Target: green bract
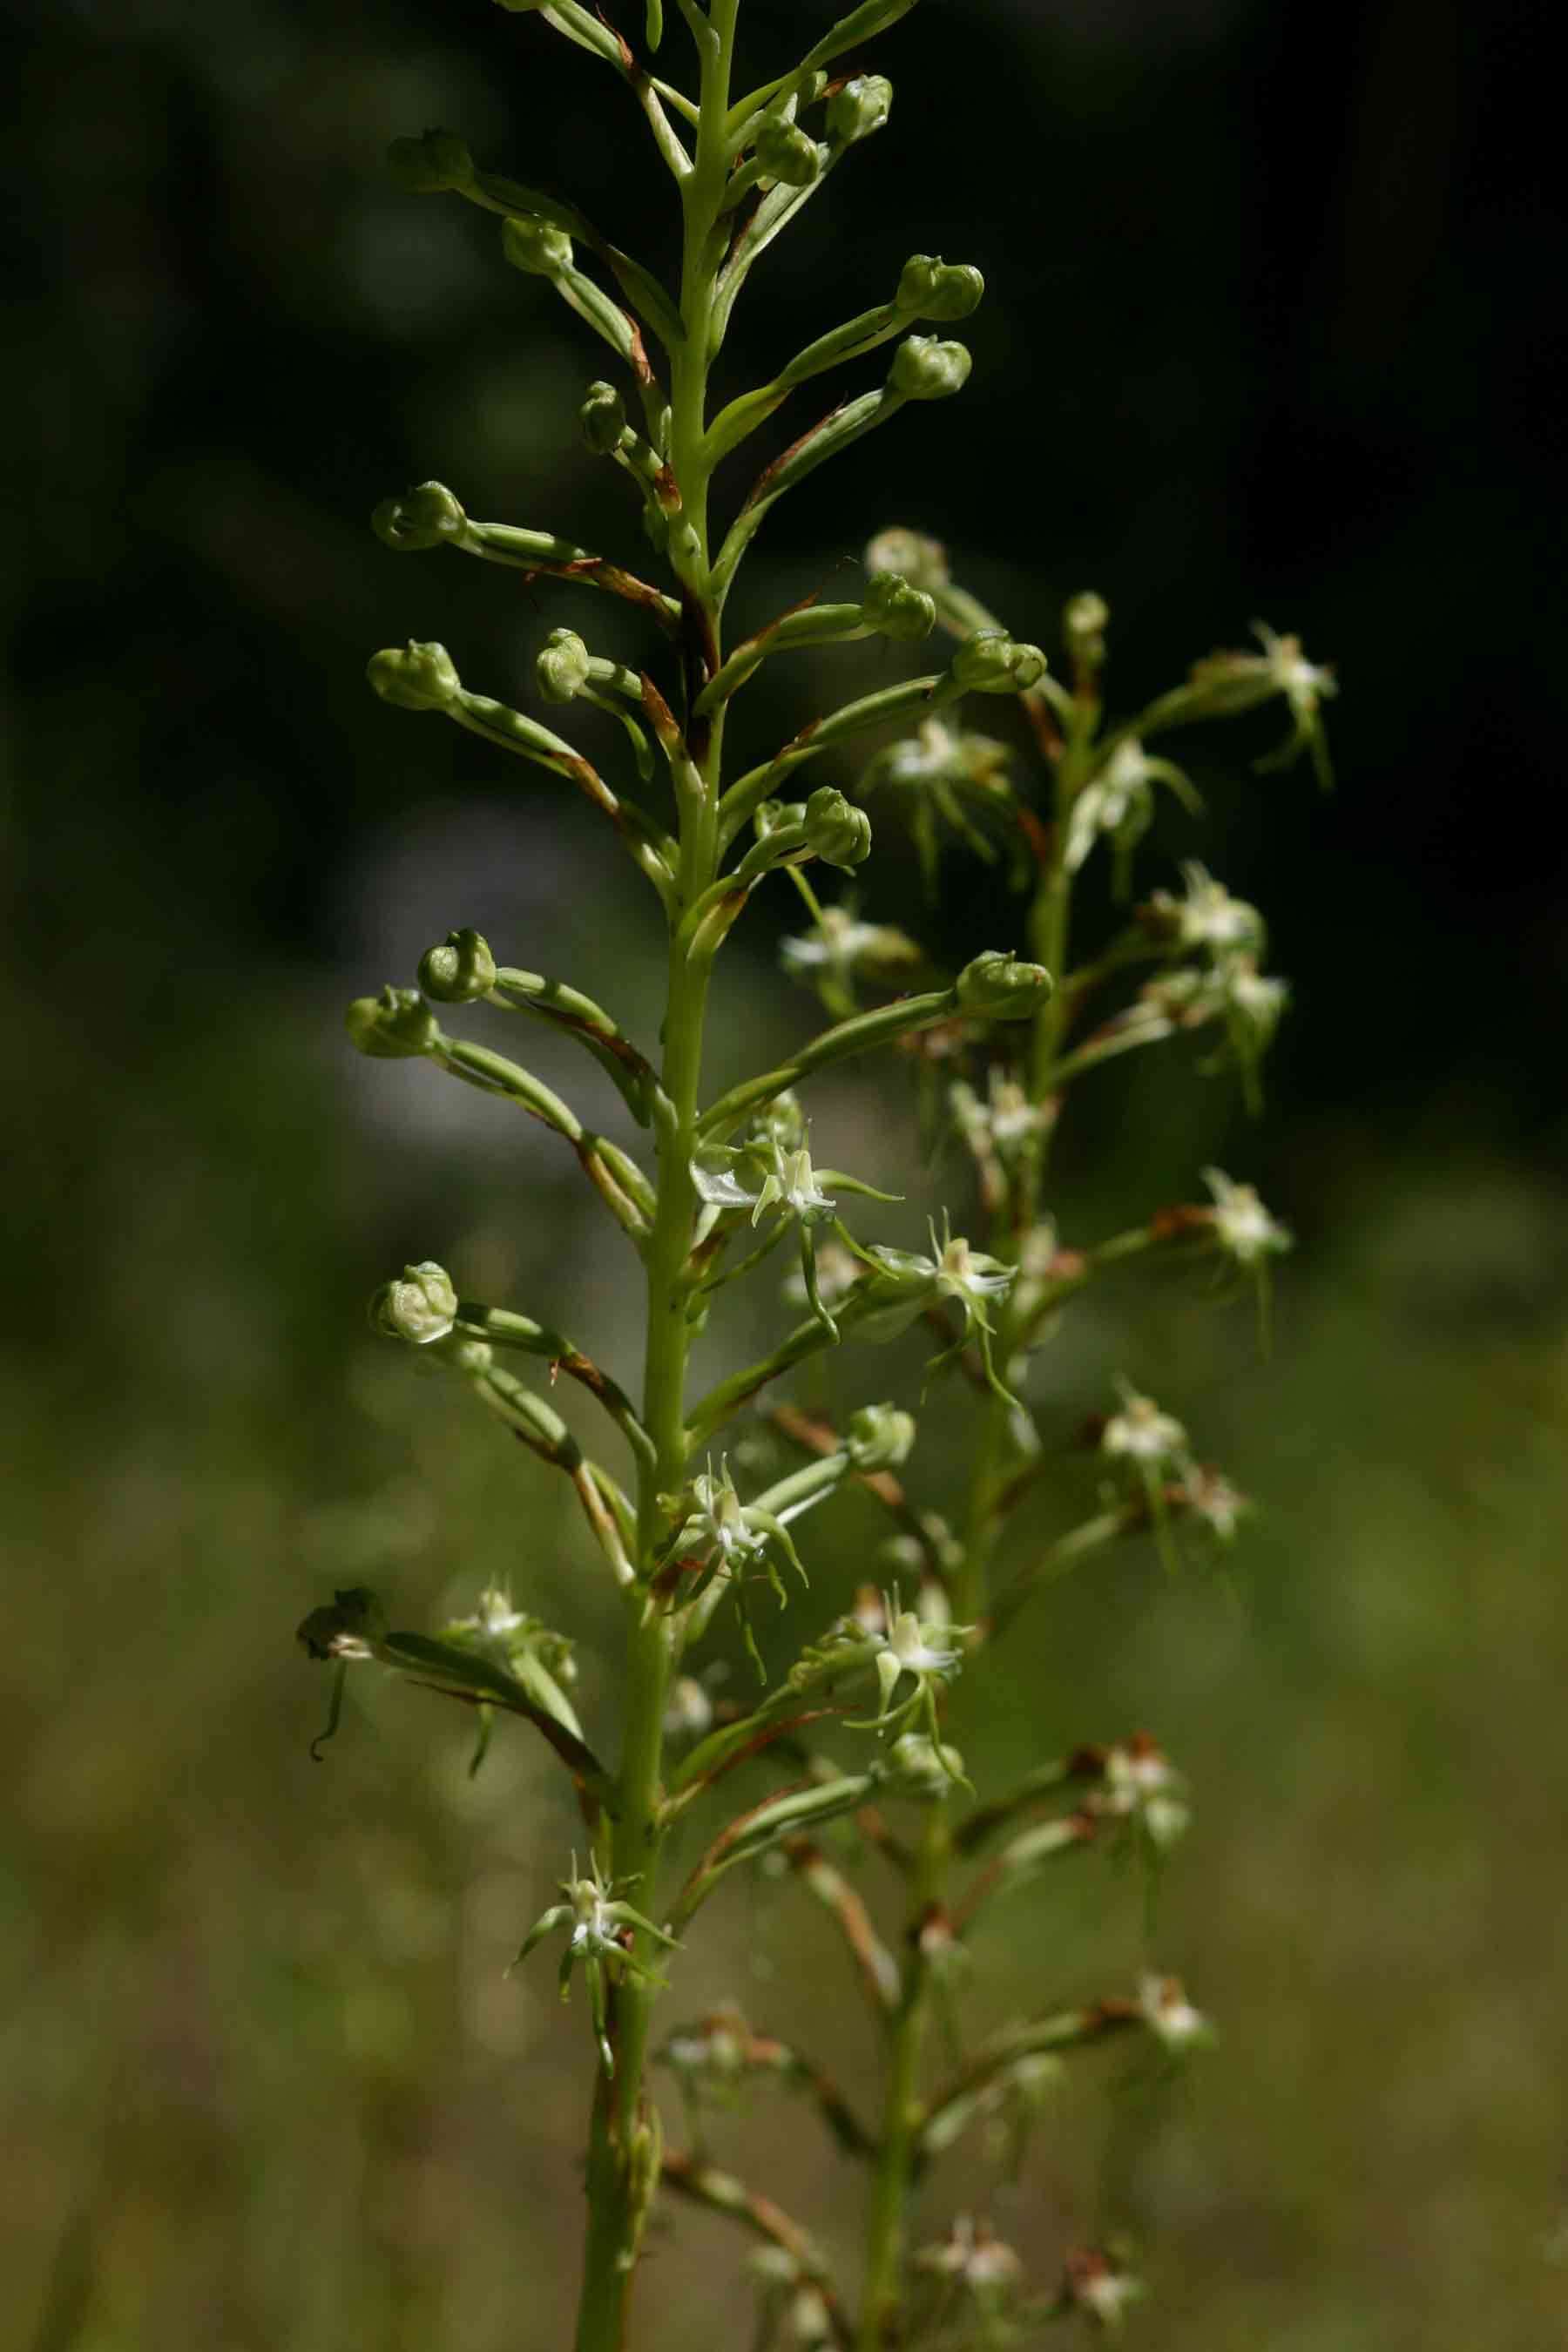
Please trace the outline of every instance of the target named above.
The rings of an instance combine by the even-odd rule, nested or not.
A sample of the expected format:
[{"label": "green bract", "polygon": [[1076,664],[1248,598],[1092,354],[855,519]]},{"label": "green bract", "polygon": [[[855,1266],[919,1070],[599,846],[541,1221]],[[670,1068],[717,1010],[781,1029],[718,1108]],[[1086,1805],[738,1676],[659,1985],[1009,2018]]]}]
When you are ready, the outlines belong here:
[{"label": "green bract", "polygon": [[[963,389],[969,350],[912,325],[962,320],[985,291],[980,269],[921,253],[864,286],[850,228],[893,94],[866,51],[916,0],[865,0],[754,87],[739,71],[742,0],[679,0],[696,58],[692,88],[654,71],[664,10],[602,11],[582,0],[505,0],[527,75],[540,42],[563,38],[604,96],[606,141],[641,121],[671,183],[679,283],[622,249],[572,201],[486,168],[447,131],[396,142],[391,164],[410,194],[455,195],[490,216],[520,321],[560,300],[593,361],[577,428],[631,502],[614,549],[535,526],[474,520],[452,489],[426,481],[375,509],[375,534],[401,553],[443,547],[520,575],[537,595],[614,597],[638,649],[607,655],[553,610],[524,680],[560,727],[465,684],[443,644],[415,640],[372,656],[369,683],[394,711],[439,712],[625,853],[664,917],[659,983],[629,1024],[573,979],[500,962],[477,930],[456,928],[418,961],[418,989],[389,986],[348,1008],[351,1041],[372,1057],[419,1059],[531,1127],[590,1188],[626,1279],[595,1261],[594,1294],[637,1303],[637,1390],[540,1312],[466,1297],[433,1257],[381,1286],[371,1317],[570,1496],[604,1581],[578,1631],[616,1621],[620,1656],[584,1679],[596,1721],[578,1720],[572,1639],[495,1589],[435,1635],[394,1632],[374,1594],[349,1587],[305,1618],[299,1638],[331,1672],[331,1733],[351,1667],[369,1664],[448,1699],[474,1730],[471,1769],[509,1716],[558,1762],[584,1856],[521,1945],[560,1937],[562,1992],[585,1982],[595,2083],[586,2136],[587,2226],[574,2352],[639,2352],[634,2283],[655,2198],[691,2198],[766,2241],[757,2347],[1001,2347],[1062,2315],[1113,2326],[1138,2289],[1118,2261],[1085,2247],[1043,2291],[984,2218],[981,2159],[920,2253],[909,2221],[921,2177],[970,2132],[1015,2145],[1072,2053],[1121,2034],[1181,2058],[1207,2041],[1207,2022],[1170,1977],[985,2029],[980,1978],[957,2004],[973,1919],[992,1901],[1112,1848],[1152,1868],[1186,1825],[1185,1784],[1141,1734],[1036,1762],[1014,1789],[976,1802],[951,1730],[982,1724],[995,1645],[1055,1578],[1124,1543],[1180,1561],[1235,1538],[1247,1506],[1170,1412],[1132,1385],[1079,1396],[1062,1339],[1046,1381],[1034,1364],[1083,1292],[1150,1259],[1195,1255],[1267,1292],[1290,1236],[1246,1182],[1208,1168],[1205,1198],[1152,1204],[1124,1232],[1059,1234],[1050,1213],[1051,1144],[1079,1081],[1135,1049],[1220,1050],[1251,1095],[1288,992],[1263,969],[1263,919],[1193,861],[1109,928],[1075,896],[1112,853],[1120,884],[1167,821],[1200,813],[1163,740],[1175,728],[1279,704],[1289,732],[1268,765],[1304,753],[1327,775],[1321,712],[1335,681],[1288,635],[1206,657],[1169,691],[1108,720],[1109,608],[1087,590],[1044,617],[1064,669],[985,608],[936,539],[898,524],[871,538],[865,573],[735,632],[728,609],[740,566],[783,496],[893,425],[922,517],[942,502],[944,421],[918,412]],[[879,2116],[863,2116],[816,2060],[725,2013],[664,2043],[693,2104],[764,2075],[793,2083],[866,2180],[864,2254],[853,2296],[805,2227],[693,2145],[668,2147],[649,2067],[654,2009],[702,1910],[763,1865],[842,1939],[884,2059]],[[883,1238],[895,1196],[822,1160],[849,1077],[879,1053],[913,1075],[924,1142],[959,1141],[943,1171],[966,1197],[914,1250]],[[807,205],[831,205],[847,298],[804,350],[717,406],[714,371],[739,371],[738,298]],[[762,897],[786,969],[817,992],[826,1014],[715,1090],[703,1047],[729,940]],[[935,892],[956,845],[991,859],[986,932],[1020,951],[921,942],[899,927],[861,799],[882,793]],[[765,665],[781,660],[824,695],[740,773],[726,739],[731,702]],[[491,1039],[497,1024],[584,1055],[628,1148]],[[693,1345],[722,1356],[728,1291],[748,1279],[771,1331],[694,1394]],[[848,1540],[888,1579],[854,1588],[804,1520],[842,1501]],[[909,1403],[942,1370],[942,1445],[923,1452]],[[840,647],[860,643],[863,669],[847,698],[825,688]],[[899,1133],[870,1076],[851,1131]],[[954,44],[962,68],[993,71],[978,12]],[[822,902],[825,867],[856,870],[858,897]],[[473,1035],[447,1034],[434,1007],[473,1007]],[[583,926],[585,955],[615,914],[606,890]],[[765,427],[751,483],[722,469]],[[723,1676],[737,1640],[763,1685]],[[910,1191],[929,1194],[918,1154],[898,1145]],[[858,1403],[868,1364],[890,1399]]]}]

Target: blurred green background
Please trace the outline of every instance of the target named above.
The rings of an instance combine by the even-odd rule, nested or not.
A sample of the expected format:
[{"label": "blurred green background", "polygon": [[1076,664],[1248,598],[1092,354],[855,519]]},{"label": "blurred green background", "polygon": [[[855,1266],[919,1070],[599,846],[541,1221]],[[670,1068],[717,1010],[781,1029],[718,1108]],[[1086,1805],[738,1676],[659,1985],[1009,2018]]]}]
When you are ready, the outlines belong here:
[{"label": "blurred green background", "polygon": [[[475,513],[565,530],[636,563],[618,483],[579,446],[573,411],[601,356],[457,205],[399,194],[379,164],[395,133],[439,121],[467,131],[481,160],[570,190],[613,231],[668,258],[642,127],[591,62],[478,0],[80,0],[12,12],[4,458],[10,678],[1,971],[13,1047],[0,2337],[34,2352],[479,2352],[563,2343],[580,2211],[584,2014],[556,2010],[549,1969],[503,1974],[572,1840],[548,1758],[505,1736],[467,1780],[467,1733],[417,1692],[357,1685],[329,1764],[312,1766],[325,1691],[291,1643],[333,1584],[377,1586],[396,1618],[432,1624],[489,1577],[581,1639],[589,1723],[605,1719],[607,1597],[544,1473],[363,1328],[361,1303],[389,1270],[434,1254],[467,1289],[559,1320],[614,1366],[635,1357],[636,1287],[542,1132],[408,1066],[359,1064],[340,1033],[348,997],[474,921],[510,960],[591,986],[635,1025],[656,982],[649,909],[587,817],[453,730],[414,725],[366,694],[365,654],[413,633],[452,646],[466,677],[514,695],[545,629],[589,618],[565,593],[430,556],[396,562],[368,535],[371,505],[411,478],[450,481]],[[1198,1821],[1154,1923],[1162,1963],[1180,1969],[1225,2039],[1179,2088],[1091,2058],[1048,2116],[998,2223],[1048,2281],[1064,2244],[1126,2229],[1158,2295],[1142,2339],[1177,2352],[1531,2352],[1566,2322],[1561,489],[1553,391],[1539,357],[1564,240],[1547,192],[1551,141],[1532,136],[1531,10],[1455,0],[931,0],[865,61],[892,73],[894,123],[759,272],[735,342],[736,383],[881,298],[912,249],[982,264],[989,295],[964,401],[900,423],[789,500],[763,536],[742,616],[846,576],[868,530],[890,520],[934,530],[1020,631],[1050,640],[1066,594],[1093,585],[1114,611],[1112,691],[1128,706],[1258,613],[1342,666],[1337,796],[1249,776],[1268,736],[1210,737],[1196,755],[1215,824],[1165,823],[1142,869],[1201,856],[1268,912],[1295,992],[1264,1119],[1173,1060],[1087,1087],[1058,1166],[1069,1240],[1192,1193],[1196,1169],[1255,1177],[1301,1242],[1281,1284],[1278,1345],[1262,1363],[1247,1310],[1200,1286],[1126,1286],[1076,1311],[1037,1374],[1064,1463],[1042,1511],[1058,1525],[1082,1501],[1067,1439],[1130,1370],[1264,1506],[1237,1561],[1241,1607],[1200,1575],[1173,1587],[1130,1551],[1058,1591],[1016,1637],[1014,1680],[964,1745],[976,1777],[1147,1725],[1192,1775]],[[788,1885],[731,1889],[709,1913],[670,2018],[735,1997],[761,2026],[799,2034],[870,2095],[848,1973]],[[996,1913],[971,1997],[975,2020],[1121,1989],[1143,1963],[1138,1889],[1092,1859]],[[745,2340],[724,2225],[678,2213],[643,2289],[647,2352]],[[720,2133],[738,2166],[850,2255],[848,2186],[809,2117],[766,2102]],[[820,1144],[921,1201],[963,1181],[917,1165],[896,1084],[825,1087]],[[780,900],[726,963],[717,1072],[800,1035],[812,1020],[774,973]],[[749,690],[743,749],[885,672],[803,664]],[[878,1528],[854,1497],[815,1521],[806,1629],[842,1603]],[[965,951],[1009,935],[991,871],[958,863],[937,923]],[[747,0],[758,73],[776,69],[832,18],[826,1]],[[963,1401],[942,1391],[914,1478],[941,1505],[964,1440]],[[884,827],[868,904],[928,929],[905,851]],[[917,1395],[908,1349],[836,1366],[833,1396]],[[937,2233],[992,2194],[977,2156],[948,2159],[923,2217]],[[609,1122],[575,1064],[530,1057]]]}]

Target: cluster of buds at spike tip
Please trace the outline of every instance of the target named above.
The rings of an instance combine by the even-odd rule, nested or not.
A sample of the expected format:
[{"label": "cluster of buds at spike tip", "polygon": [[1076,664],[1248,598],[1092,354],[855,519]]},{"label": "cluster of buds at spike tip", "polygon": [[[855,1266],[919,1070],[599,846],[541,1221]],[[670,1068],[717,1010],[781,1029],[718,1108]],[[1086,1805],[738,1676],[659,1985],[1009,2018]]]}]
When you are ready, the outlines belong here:
[{"label": "cluster of buds at spike tip", "polygon": [[1064,854],[1066,870],[1074,874],[1083,866],[1098,838],[1109,839],[1114,856],[1114,887],[1117,897],[1124,897],[1129,886],[1132,854],[1153,821],[1153,787],[1163,782],[1190,814],[1198,814],[1201,805],[1194,789],[1182,770],[1167,759],[1149,755],[1136,738],[1124,738],[1078,793],[1072,803]]},{"label": "cluster of buds at spike tip", "polygon": [[569,1998],[573,1970],[581,1966],[588,1986],[595,2040],[606,2075],[614,2073],[614,2054],[609,2037],[606,1980],[626,1975],[652,1988],[663,1988],[665,1979],[636,1953],[633,1941],[639,1932],[668,1949],[678,1943],[616,1892],[637,1881],[605,1881],[595,1862],[586,1876],[579,1874],[574,1854],[570,1877],[558,1883],[565,1901],[546,1910],[525,1936],[513,1965],[520,1965],[545,1937],[564,1928],[568,1937],[559,1972],[561,1998]]}]

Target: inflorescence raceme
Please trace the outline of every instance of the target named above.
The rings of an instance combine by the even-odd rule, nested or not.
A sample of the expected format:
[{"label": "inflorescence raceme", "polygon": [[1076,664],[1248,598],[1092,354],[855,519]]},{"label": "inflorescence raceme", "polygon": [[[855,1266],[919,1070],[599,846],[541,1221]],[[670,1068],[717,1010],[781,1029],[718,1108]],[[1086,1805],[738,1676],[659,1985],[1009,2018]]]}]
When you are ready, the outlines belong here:
[{"label": "inflorescence raceme", "polygon": [[[331,1733],[350,1667],[372,1662],[471,1710],[477,1769],[499,1717],[521,1717],[565,1767],[587,1843],[519,1952],[560,1937],[562,1993],[585,1983],[595,2068],[577,2352],[621,2352],[643,2229],[659,2189],[731,2217],[757,2242],[758,2345],[998,2347],[1064,2320],[1115,2328],[1142,2292],[1119,2247],[1081,2246],[1043,2284],[984,2215],[973,2163],[934,2237],[915,2205],[961,2140],[1015,2168],[1063,2068],[1107,2039],[1141,2037],[1171,2063],[1205,2043],[1210,2027],[1169,1974],[976,2031],[968,1948],[983,1911],[1072,1859],[1116,1849],[1158,1866],[1188,1826],[1186,1783],[1145,1734],[1040,1762],[1011,1790],[978,1796],[950,1728],[982,1718],[997,1649],[1023,1610],[1058,1578],[1122,1544],[1148,1543],[1169,1565],[1233,1539],[1247,1507],[1166,1408],[1124,1380],[1088,1427],[1100,1492],[1044,1535],[1068,1434],[1032,1373],[1077,1298],[1135,1265],[1200,1258],[1258,1293],[1291,1237],[1247,1183],[1210,1167],[1199,1196],[1102,1238],[1068,1239],[1047,1213],[1053,1136],[1080,1080],[1107,1062],[1194,1035],[1252,1100],[1285,1003],[1258,912],[1195,862],[1139,900],[1135,870],[1163,804],[1190,822],[1199,800],[1165,741],[1192,725],[1280,704],[1288,732],[1260,767],[1305,755],[1325,782],[1327,671],[1268,627],[1122,718],[1105,704],[1109,608],[1085,591],[1059,616],[1060,670],[953,580],[941,543],[903,526],[872,538],[862,588],[834,604],[810,597],[743,636],[726,635],[727,607],[743,556],[782,497],[876,429],[963,390],[971,356],[950,332],[983,299],[978,268],[916,254],[879,299],[721,407],[709,387],[740,293],[773,243],[890,120],[894,93],[865,52],[916,0],[862,0],[796,64],[746,91],[736,78],[739,0],[678,0],[697,55],[695,91],[665,76],[660,0],[631,28],[575,0],[505,0],[524,41],[560,35],[640,113],[675,186],[684,257],[668,286],[564,198],[485,168],[447,131],[396,142],[393,168],[410,193],[453,194],[497,217],[502,259],[563,301],[615,370],[588,383],[577,429],[626,483],[645,547],[626,562],[546,530],[474,520],[455,491],[427,481],[377,509],[374,531],[396,551],[445,549],[626,605],[648,631],[647,667],[629,667],[563,622],[543,636],[528,683],[546,719],[469,684],[442,643],[417,638],[371,657],[370,685],[395,712],[437,716],[561,782],[605,824],[662,905],[669,951],[658,1055],[574,982],[502,963],[473,929],[456,929],[400,983],[350,1006],[350,1037],[372,1057],[419,1060],[540,1122],[570,1151],[647,1281],[641,1386],[624,1381],[549,1320],[471,1298],[437,1260],[408,1265],[373,1301],[373,1326],[440,1367],[572,1490],[625,1617],[618,1706],[579,1719],[572,1642],[498,1591],[435,1635],[394,1632],[373,1592],[344,1589],[300,1628],[308,1653],[332,1664]],[[887,2061],[881,2117],[859,2116],[813,2057],[725,2012],[653,2040],[652,2013],[723,1880],[762,1866],[790,1874],[842,1938]],[[793,2084],[869,2179],[861,2274],[841,2281],[804,2227],[711,2159],[715,2116],[762,2079]],[[887,1192],[825,1162],[806,1110],[819,1074],[885,1052],[913,1077],[926,1137],[957,1142],[921,1250],[876,1236]],[[711,1097],[703,1085],[703,1016],[723,946],[758,893],[799,903],[782,962],[827,1019],[784,1060]],[[866,913],[871,810],[909,836],[932,891],[952,857],[991,860],[1016,898],[1010,941],[951,970],[904,930]],[[944,1519],[920,1496],[911,1413],[889,1402],[825,1417],[785,1398],[797,1367],[872,1345],[910,1372],[952,1382],[971,1435],[968,1473]],[[766,663],[876,638],[899,669],[735,774],[724,751],[729,705]],[[797,1316],[766,1353],[694,1394],[688,1357],[730,1286],[758,1276],[786,1240]],[[571,1039],[613,1082],[640,1144],[602,1134],[488,1034],[499,1013]],[[882,1577],[837,1610],[802,1520],[852,1483],[888,1517]],[[818,378],[849,368],[851,391],[774,450],[721,518],[712,491],[721,469]],[[623,1450],[616,1467],[587,1453],[547,1393],[563,1376],[586,1391]],[[755,1629],[757,1606],[813,1615],[806,1646],[773,1679]],[[703,1651],[731,1615],[763,1688],[733,1696]],[[1116,916],[1086,945],[1077,892],[1103,865]],[[654,2061],[678,2080],[689,2145],[665,2147]],[[859,1856],[890,1871],[895,1893],[868,1902],[850,1875]]]}]

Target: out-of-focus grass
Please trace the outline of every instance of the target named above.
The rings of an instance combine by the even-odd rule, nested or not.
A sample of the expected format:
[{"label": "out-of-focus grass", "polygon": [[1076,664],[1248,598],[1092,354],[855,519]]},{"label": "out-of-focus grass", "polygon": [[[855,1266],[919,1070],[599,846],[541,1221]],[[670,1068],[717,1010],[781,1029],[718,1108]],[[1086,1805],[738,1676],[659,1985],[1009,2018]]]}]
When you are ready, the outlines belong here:
[{"label": "out-of-focus grass", "polygon": [[[580,2210],[575,2155],[591,2074],[584,2016],[557,2010],[549,1965],[504,1971],[572,1842],[572,1818],[543,1751],[504,1734],[478,1781],[466,1778],[468,1727],[417,1693],[362,1681],[325,1764],[309,1759],[326,1690],[291,1644],[292,1624],[336,1582],[369,1580],[420,1625],[493,1576],[584,1641],[584,1711],[600,1711],[614,1613],[548,1475],[355,1322],[361,1296],[401,1258],[437,1249],[626,1358],[618,1262],[554,1160],[454,1158],[408,1122],[399,1071],[381,1125],[342,1121],[316,993],[279,984],[204,1027],[175,1014],[136,1051],[25,1006],[31,1110],[18,1177],[52,1212],[13,1258],[11,1567],[0,1729],[15,1823],[6,1855],[2,2215],[9,2334],[34,2352],[132,2352],[171,2342],[222,2352],[496,2352],[565,2340]],[[993,1781],[1043,1750],[1148,1725],[1192,1776],[1199,1814],[1147,1923],[1140,1887],[1092,1856],[994,1913],[979,1935],[973,2016],[1125,1988],[1151,1954],[1183,1972],[1225,2038],[1179,2084],[1091,2057],[1043,2118],[1023,2178],[995,2193],[996,2219],[1046,2279],[1066,2242],[1113,2225],[1142,2235],[1159,2295],[1143,2338],[1179,2352],[1533,2352],[1563,2333],[1563,1897],[1561,1862],[1564,1352],[1547,1308],[1563,1267],[1552,1207],[1505,1170],[1339,1135],[1303,1140],[1309,1245],[1287,1274],[1274,1360],[1258,1361],[1247,1312],[1174,1286],[1148,1326],[1088,1308],[1041,1369],[1068,1433],[1115,1364],[1139,1372],[1267,1507],[1238,1559],[1239,1607],[1201,1573],[1172,1587],[1141,1549],[1107,1561],[1025,1618],[995,1716],[959,1727],[973,1770]],[[678,1969],[670,2021],[725,1998],[820,2050],[863,2101],[872,2083],[850,1979],[821,1918],[788,1883],[730,1884]],[[648,2347],[743,2341],[724,2225],[679,2213],[660,2238],[643,2289]],[[851,2260],[846,2181],[811,2119],[759,2103],[715,2140]],[[879,1529],[855,1496],[812,1524],[813,1592],[793,1619],[801,1633],[839,1605]],[[993,2196],[979,2152],[961,2149],[931,2179],[930,2228]],[[916,1491],[938,1501],[963,1402],[944,1390]],[[859,1394],[918,1391],[914,1358],[889,1349],[850,1368]],[[1061,1491],[1087,1491],[1064,1450]]]}]

